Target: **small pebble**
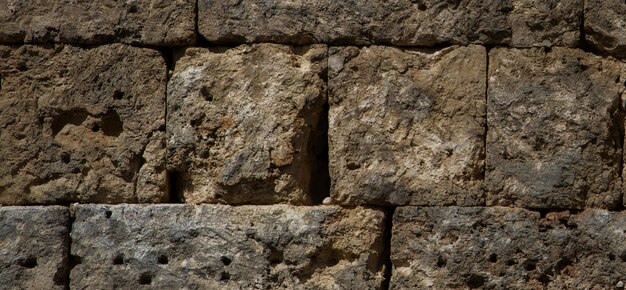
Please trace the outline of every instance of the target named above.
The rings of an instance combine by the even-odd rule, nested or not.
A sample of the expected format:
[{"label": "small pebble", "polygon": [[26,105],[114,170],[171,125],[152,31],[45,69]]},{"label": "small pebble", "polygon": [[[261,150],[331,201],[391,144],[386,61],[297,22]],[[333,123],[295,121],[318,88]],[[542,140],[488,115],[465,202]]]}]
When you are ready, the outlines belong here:
[{"label": "small pebble", "polygon": [[332,201],[331,197],[326,197],[322,202],[323,205],[329,205],[333,202]]},{"label": "small pebble", "polygon": [[624,283],[623,281],[619,281],[616,285],[617,288],[624,288]]}]

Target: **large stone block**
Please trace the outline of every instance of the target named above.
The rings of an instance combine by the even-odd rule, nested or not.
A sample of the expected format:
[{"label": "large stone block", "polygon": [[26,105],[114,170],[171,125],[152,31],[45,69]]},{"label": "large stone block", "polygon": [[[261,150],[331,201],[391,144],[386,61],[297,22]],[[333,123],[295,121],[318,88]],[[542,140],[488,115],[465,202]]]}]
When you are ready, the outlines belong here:
[{"label": "large stone block", "polygon": [[79,1],[64,1],[48,0],[26,1],[0,0],[0,43],[34,43],[55,42],[89,44],[120,42],[145,45],[189,45],[195,43],[195,1],[189,0],[135,0],[131,1],[113,0]]},{"label": "large stone block", "polygon": [[394,216],[391,249],[393,267],[391,285],[392,289],[468,289],[613,289],[620,281],[625,282],[626,248],[626,213],[594,209],[575,215],[565,212],[548,213],[544,218],[539,213],[517,208],[494,207],[490,208],[471,208],[449,207],[417,208],[397,208]]},{"label": "large stone block", "polygon": [[611,54],[616,57],[626,59],[626,2],[619,0],[584,0],[584,24],[585,38],[588,44],[601,51]]},{"label": "large stone block", "polygon": [[403,0],[381,1],[357,0],[344,1],[326,0],[304,1],[270,1],[252,0],[226,1],[198,0],[198,28],[200,33],[210,41],[225,43],[258,42],[274,42],[296,44],[323,43],[342,44],[386,44],[416,46],[425,46],[450,43],[455,44],[481,43],[486,44],[505,44],[522,47],[539,46],[576,46],[579,42],[579,28],[582,16],[582,0],[543,0],[500,0],[478,1],[470,0],[450,1],[428,0]]},{"label": "large stone block", "polygon": [[69,210],[64,207],[52,206],[54,207],[0,207],[0,284],[2,289],[65,289],[69,267],[68,263],[69,247]]},{"label": "large stone block", "polygon": [[382,237],[384,214],[380,211],[362,208],[344,209],[335,206],[297,207],[282,205],[271,206],[179,205],[122,205],[116,206],[94,205],[77,205],[75,209],[75,222],[72,228],[72,255],[81,262],[71,272],[71,288],[116,288],[131,289],[147,285],[160,289],[378,289],[383,281]]},{"label": "large stone block", "polygon": [[45,204],[75,202],[157,202],[166,199],[165,148],[164,120],[165,113],[166,66],[158,51],[115,44],[86,49],[66,45],[52,47],[30,46],[12,47],[0,46],[0,113],[0,204]]},{"label": "large stone block", "polygon": [[345,204],[479,205],[484,203],[484,193],[481,186],[484,172],[484,156],[486,68],[486,50],[481,46],[452,47],[437,51],[419,50],[403,50],[396,48],[373,46],[360,49],[355,47],[331,48],[329,60],[329,145],[330,173],[332,181],[331,196],[336,203]]},{"label": "large stone block", "polygon": [[499,48],[489,51],[488,120],[486,178],[489,189],[487,205],[512,205],[531,208],[575,208],[592,207],[613,208],[619,203],[621,192],[621,180],[619,175],[621,154],[619,101],[624,92],[623,81],[626,77],[626,65],[615,60],[598,57],[577,49],[555,48],[551,50],[533,49],[526,50]]},{"label": "large stone block", "polygon": [[167,126],[168,168],[178,174],[173,174],[185,202],[193,203],[210,202],[223,202],[231,204],[243,204],[247,203],[266,204],[286,202],[296,204],[309,204],[311,200],[312,166],[316,159],[310,152],[312,144],[326,140],[311,140],[320,120],[322,109],[326,99],[326,86],[325,81],[327,48],[323,44],[306,47],[293,47],[271,44],[254,45],[245,45],[223,51],[195,48],[188,49],[185,55],[176,64],[175,71],[168,85],[168,111]]}]

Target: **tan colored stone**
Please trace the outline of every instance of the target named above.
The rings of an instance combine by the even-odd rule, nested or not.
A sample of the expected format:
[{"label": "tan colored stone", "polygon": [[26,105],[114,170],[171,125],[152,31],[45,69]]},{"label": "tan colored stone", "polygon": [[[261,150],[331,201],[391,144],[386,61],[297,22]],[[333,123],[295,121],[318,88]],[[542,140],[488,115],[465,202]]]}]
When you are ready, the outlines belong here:
[{"label": "tan colored stone", "polygon": [[198,30],[209,41],[225,43],[273,42],[295,44],[325,43],[330,44],[386,44],[416,46],[426,46],[451,43],[456,44],[505,44],[522,47],[541,46],[576,46],[579,42],[579,28],[582,16],[582,0],[495,0],[481,1],[467,0],[451,1],[429,0],[402,0],[380,1],[357,0],[343,1],[328,0],[294,1],[230,0],[226,1],[198,0]]},{"label": "tan colored stone", "polygon": [[69,210],[64,207],[55,206],[49,207],[14,207],[0,207],[0,288],[7,289],[65,289],[66,282],[69,269],[68,259],[69,251]]},{"label": "tan colored stone", "polygon": [[71,271],[71,289],[94,288],[117,288],[130,289],[147,286],[159,289],[379,289],[383,280],[382,236],[384,214],[380,211],[361,208],[345,209],[335,206],[297,207],[282,205],[269,206],[181,205],[122,205],[116,206],[94,205],[77,205],[75,209],[75,222],[72,228],[72,254],[82,262]]},{"label": "tan colored stone", "polygon": [[32,43],[55,42],[89,44],[119,42],[146,45],[189,45],[195,43],[195,1],[187,0],[132,0],[128,1],[116,0],[72,1],[40,0],[34,1],[0,0],[0,43],[17,43],[21,42]]},{"label": "tan colored stone", "polygon": [[0,165],[0,204],[53,204],[73,202],[157,202],[165,200],[165,136],[164,131],[166,71],[164,60],[157,51],[116,44],[87,49],[64,45],[52,47],[30,46],[12,47],[0,46],[0,76]]},{"label": "tan colored stone", "polygon": [[271,44],[259,44],[218,51],[196,48],[188,49],[185,56],[176,63],[176,68],[168,86],[168,121],[167,125],[168,167],[175,172],[182,198],[188,203],[221,202],[232,204],[254,203],[259,204],[283,203],[304,204],[311,203],[312,164],[315,160],[310,151],[311,144],[321,140],[311,140],[312,132],[316,129],[326,97],[325,77],[327,48],[322,45],[295,48],[287,46]]},{"label": "tan colored stone", "polygon": [[360,49],[355,47],[331,48],[329,60],[329,79],[330,83],[329,144],[330,173],[332,180],[331,196],[336,203],[343,204],[479,205],[483,203],[482,183],[484,166],[485,101],[486,50],[481,46],[452,47],[437,51],[421,50],[403,50],[396,48],[373,46]]},{"label": "tan colored stone", "polygon": [[547,51],[540,49],[517,49],[497,48],[490,51],[488,98],[488,121],[486,179],[489,189],[487,205],[510,205],[532,208],[579,208],[590,207],[613,208],[619,203],[622,188],[619,174],[621,153],[619,101],[625,90],[622,80],[626,79],[626,64],[610,59],[603,58],[575,49],[557,48]]},{"label": "tan colored stone", "polygon": [[539,213],[517,208],[494,207],[486,208],[436,207],[426,208],[403,207],[396,210],[393,222],[391,258],[393,264],[391,289],[609,289],[613,289],[618,282],[624,279],[624,265],[626,258],[626,213],[595,209],[576,214],[565,212],[552,212],[541,218]]}]

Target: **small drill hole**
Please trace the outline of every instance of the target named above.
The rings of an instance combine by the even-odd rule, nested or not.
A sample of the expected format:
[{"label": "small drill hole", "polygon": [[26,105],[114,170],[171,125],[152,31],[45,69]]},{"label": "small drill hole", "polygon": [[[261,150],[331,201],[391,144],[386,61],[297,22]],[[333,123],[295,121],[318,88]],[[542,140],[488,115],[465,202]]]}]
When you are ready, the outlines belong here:
[{"label": "small drill hole", "polygon": [[447,262],[445,258],[441,256],[438,256],[437,263],[436,262],[437,267],[442,268],[446,266]]},{"label": "small drill hole", "polygon": [[169,262],[168,257],[164,255],[162,255],[158,257],[158,263],[161,264],[168,264]]},{"label": "small drill hole", "polygon": [[497,262],[498,259],[496,254],[494,253],[493,253],[489,256],[488,260],[493,263]]},{"label": "small drill hole", "polygon": [[152,275],[149,273],[142,273],[139,279],[139,284],[143,285],[147,285],[151,284],[152,280]]},{"label": "small drill hole", "polygon": [[124,262],[124,256],[123,254],[120,254],[116,255],[113,259],[113,261],[112,261],[114,265],[122,265]]},{"label": "small drill hole", "polygon": [[105,212],[105,216],[106,218],[110,218],[112,215],[112,211],[110,210],[106,210]]},{"label": "small drill hole", "polygon": [[532,261],[527,261],[524,265],[525,270],[528,271],[532,271],[536,270],[536,262]]},{"label": "small drill hole", "polygon": [[211,94],[210,90],[207,86],[203,86],[200,90],[200,93],[205,100],[208,101],[213,101],[213,96]]},{"label": "small drill hole", "polygon": [[22,267],[27,268],[35,268],[37,265],[37,259],[34,257],[29,257],[25,258],[22,258],[17,260],[17,264]]},{"label": "small drill hole", "polygon": [[220,259],[221,262],[226,266],[230,265],[232,261],[231,260],[231,259],[225,256],[222,256]]},{"label": "small drill hole", "polygon": [[123,98],[124,94],[124,93],[118,90],[115,90],[113,94],[113,98],[116,100],[121,100]]}]

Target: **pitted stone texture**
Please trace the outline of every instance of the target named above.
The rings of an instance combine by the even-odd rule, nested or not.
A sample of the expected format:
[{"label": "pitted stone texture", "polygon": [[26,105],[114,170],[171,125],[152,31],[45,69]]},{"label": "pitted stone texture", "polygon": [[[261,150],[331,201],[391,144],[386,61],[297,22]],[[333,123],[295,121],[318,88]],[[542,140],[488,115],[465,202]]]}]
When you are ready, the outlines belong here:
[{"label": "pitted stone texture", "polygon": [[72,254],[83,262],[72,269],[70,280],[72,289],[95,288],[119,288],[130,289],[148,285],[158,289],[376,289],[381,286],[383,278],[382,238],[384,214],[380,211],[362,208],[344,209],[336,206],[298,207],[283,205],[268,206],[182,205],[123,205],[115,206],[93,205],[80,205],[75,207],[75,222],[72,228]]},{"label": "pitted stone texture", "polygon": [[452,47],[437,51],[402,50],[395,48],[374,46],[360,49],[355,47],[331,48],[329,60],[330,89],[329,144],[330,173],[332,180],[331,196],[335,203],[344,204],[480,205],[485,201],[482,186],[484,167],[485,103],[486,50],[481,46]]},{"label": "pitted stone texture", "polygon": [[392,289],[471,289],[475,288],[488,289],[612,289],[620,280],[624,281],[624,268],[626,264],[626,213],[594,209],[573,216],[568,212],[549,213],[542,219],[539,213],[517,208],[494,207],[490,208],[470,208],[448,207],[416,208],[407,207],[397,209],[393,220],[392,247],[391,251],[393,267],[391,285]]},{"label": "pitted stone texture", "polygon": [[124,202],[159,202],[165,199],[165,138],[164,129],[165,107],[166,66],[158,51],[115,44],[89,49],[83,49],[67,45],[51,47],[30,46],[12,47],[0,46],[0,80],[0,165],[0,204],[56,204],[76,201],[113,203]]},{"label": "pitted stone texture", "polygon": [[332,0],[298,1],[263,1],[259,0],[225,1],[199,0],[198,31],[210,41],[225,43],[274,42],[296,44],[324,43],[341,44],[386,44],[416,46],[425,46],[441,44],[468,44],[472,43],[493,44],[505,44],[522,47],[539,46],[576,46],[579,41],[579,27],[582,16],[582,0],[547,0],[493,0],[485,1],[463,0],[458,1],[416,0],[371,1],[365,0],[336,1]]},{"label": "pitted stone texture", "polygon": [[95,44],[117,42],[146,45],[192,45],[195,41],[195,1],[187,0],[136,0],[128,1],[116,0],[70,1],[42,0],[34,1],[0,0],[0,43],[38,43],[55,42],[89,44]]},{"label": "pitted stone texture", "polygon": [[188,203],[215,202],[234,204],[265,204],[280,203],[307,204],[311,202],[309,189],[314,158],[309,152],[311,144],[324,140],[311,140],[312,131],[316,129],[326,97],[325,77],[327,49],[323,44],[306,47],[293,47],[271,44],[245,45],[223,51],[211,51],[207,49],[191,48],[176,64],[176,68],[168,86],[168,118],[167,125],[168,169],[179,172],[177,176],[183,200]]},{"label": "pitted stone texture", "polygon": [[68,230],[69,220],[69,211],[66,207],[0,207],[0,284],[3,289],[65,289],[68,268],[69,234]]},{"label": "pitted stone texture", "polygon": [[597,49],[619,58],[626,59],[626,2],[619,0],[585,0],[584,17],[584,22],[585,38],[588,44]]},{"label": "pitted stone texture", "polygon": [[590,207],[613,208],[619,203],[621,193],[620,164],[619,100],[624,91],[623,81],[626,64],[610,59],[604,59],[576,49],[554,48],[550,51],[539,49],[520,50],[516,49],[497,48],[490,51],[488,97],[488,121],[486,179],[489,189],[487,205],[512,205],[531,208],[577,208]]}]

